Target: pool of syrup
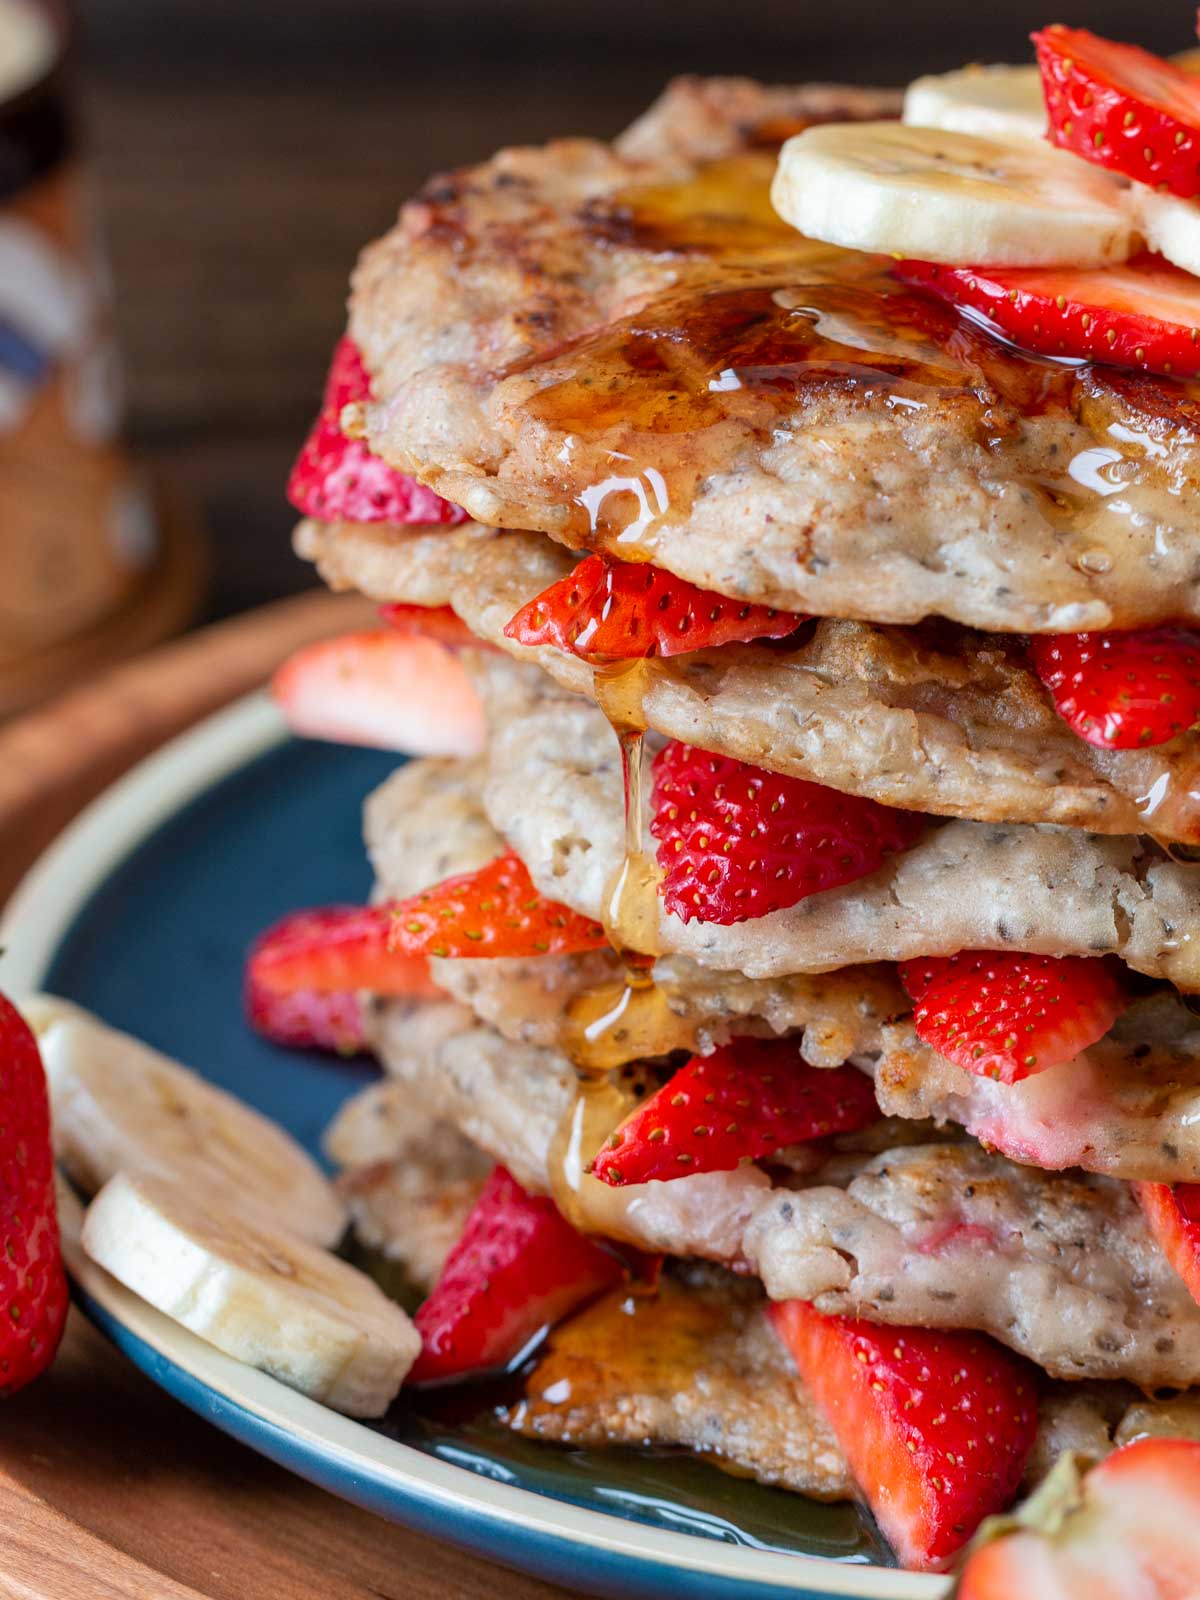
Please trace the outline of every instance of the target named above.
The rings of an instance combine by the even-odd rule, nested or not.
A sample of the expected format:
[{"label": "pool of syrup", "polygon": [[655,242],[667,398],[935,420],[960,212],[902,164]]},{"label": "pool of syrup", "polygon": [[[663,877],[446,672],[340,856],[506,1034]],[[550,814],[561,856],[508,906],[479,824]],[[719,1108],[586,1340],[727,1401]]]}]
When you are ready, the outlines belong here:
[{"label": "pool of syrup", "polygon": [[[506,1424],[505,1415],[520,1405],[539,1359],[536,1353],[496,1379],[423,1390],[405,1390],[377,1429],[401,1443],[486,1477],[640,1523],[763,1550],[816,1555],[844,1562],[892,1564],[892,1557],[867,1511],[853,1502],[824,1502],[756,1483],[686,1449],[670,1447],[578,1447],[525,1436]],[[395,1290],[394,1265],[377,1258],[384,1288]],[[364,1255],[359,1264],[374,1272],[372,1260]]]}]

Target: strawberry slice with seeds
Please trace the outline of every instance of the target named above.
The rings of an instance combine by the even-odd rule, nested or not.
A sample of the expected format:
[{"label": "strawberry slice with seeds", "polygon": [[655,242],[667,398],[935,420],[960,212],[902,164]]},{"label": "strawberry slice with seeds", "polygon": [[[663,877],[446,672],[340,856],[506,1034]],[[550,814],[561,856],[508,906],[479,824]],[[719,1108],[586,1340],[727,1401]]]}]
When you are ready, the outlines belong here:
[{"label": "strawberry slice with seeds", "polygon": [[1110,41],[1085,30],[1055,25],[1033,34],[1047,110],[1050,142],[1094,164],[1188,200],[1200,194],[1200,87],[1195,76],[1178,65],[1135,46]]},{"label": "strawberry slice with seeds", "polygon": [[344,336],[335,348],[323,396],[321,410],[293,468],[287,491],[291,504],[303,514],[327,521],[344,520],[363,523],[388,522],[399,524],[454,524],[466,520],[466,513],[369,452],[364,442],[348,439],[342,431],[341,416],[346,405],[370,398],[370,380],[355,342]]},{"label": "strawberry slice with seeds", "polygon": [[68,1307],[68,1290],[61,1254],[56,1208],[48,1097],[40,1054],[32,1031],[10,1002],[0,995],[0,1211],[0,1347],[0,1397],[14,1393],[48,1368],[61,1340]]},{"label": "strawberry slice with seeds", "polygon": [[451,650],[466,648],[490,649],[495,648],[475,636],[465,622],[448,606],[428,607],[404,603],[390,603],[379,606],[380,618],[391,632],[404,636],[413,636],[431,639]]},{"label": "strawberry slice with seeds", "polygon": [[858,879],[876,870],[891,853],[909,847],[925,824],[920,816],[672,741],[654,758],[651,833],[658,842],[657,859],[664,874],[660,891],[667,909],[685,922],[692,920],[728,925],[791,906],[811,895]]},{"label": "strawberry slice with seeds", "polygon": [[619,1126],[591,1165],[594,1175],[610,1185],[665,1181],[699,1172],[733,1170],[743,1161],[766,1159],[784,1147],[864,1127],[880,1117],[871,1080],[851,1066],[821,1070],[804,1063],[795,1037],[776,1040],[738,1039],[705,1057],[695,1056]]},{"label": "strawberry slice with seeds", "polygon": [[386,909],[390,920],[389,946],[392,951],[443,958],[516,957],[574,953],[607,947],[607,940],[601,925],[538,893],[522,860],[510,851],[475,872],[456,876]]},{"label": "strawberry slice with seeds", "polygon": [[1186,1285],[1193,1298],[1200,1304],[1200,1184],[1191,1183],[1169,1184],[1136,1182],[1133,1188],[1152,1232],[1169,1263]]},{"label": "strawberry slice with seeds", "polygon": [[[444,994],[432,981],[426,954],[388,948],[393,918],[389,907],[330,906],[292,913],[263,933],[251,948],[245,975],[247,1009],[251,1022],[282,1043],[305,1043],[339,1049],[361,1038],[361,1017],[356,1025],[346,1008],[346,997],[361,989],[396,998],[434,999]],[[320,1016],[315,1006],[308,1018],[312,1041],[301,1039],[301,1008],[315,997],[339,1001],[341,1009],[328,1005]],[[285,997],[296,1001],[291,1009],[279,1004]]]},{"label": "strawberry slice with seeds", "polygon": [[1145,253],[1122,265],[1099,269],[1045,268],[998,269],[944,266],[910,259],[895,265],[896,276],[947,301],[1000,336],[1026,350],[1051,356],[1093,361],[1182,378],[1200,375],[1200,281],[1154,254]]},{"label": "strawberry slice with seeds", "polygon": [[862,1492],[903,1567],[924,1570],[943,1568],[971,1537],[983,1518],[1007,1507],[1019,1485],[1037,1428],[1036,1391],[1032,1373],[1018,1359],[978,1334],[880,1326],[850,1318],[822,1316],[807,1302],[787,1300],[767,1309],[772,1325],[791,1354],[809,1391],[829,1422]]},{"label": "strawberry slice with seeds", "polygon": [[498,1166],[492,1173],[445,1264],[440,1279],[413,1319],[422,1339],[422,1350],[408,1376],[409,1383],[427,1383],[475,1376],[507,1366],[526,1349],[533,1338],[590,1299],[621,1282],[625,1271],[619,1259],[569,1225],[549,1198],[528,1195],[506,1170]]},{"label": "strawberry slice with seeds", "polygon": [[1200,722],[1200,637],[1184,629],[1166,627],[1149,630],[1040,636],[1030,642],[1030,658],[1039,677],[1050,692],[1057,712],[1080,738],[1099,748],[1126,749],[1162,745]]},{"label": "strawberry slice with seeds", "polygon": [[292,731],[300,736],[420,755],[468,755],[478,753],[484,742],[484,720],[479,697],[460,659],[429,637],[380,631],[345,635],[306,646],[288,659],[275,675],[271,689]]},{"label": "strawberry slice with seeds", "polygon": [[1129,1002],[1109,964],[1102,959],[967,950],[949,957],[927,958],[902,964],[898,973],[914,1005],[913,1025],[919,1037],[951,1062],[978,1075],[1010,1084],[1071,1059],[1103,1036]]},{"label": "strawberry slice with seeds", "polygon": [[505,626],[505,636],[527,646],[549,645],[589,660],[605,661],[676,655],[736,642],[782,638],[794,631],[805,618],[760,605],[744,603],[700,588],[650,564],[624,562],[590,554],[569,574],[522,607]]},{"label": "strawberry slice with seeds", "polygon": [[246,1017],[253,1029],[274,1043],[290,1048],[320,1050],[347,1058],[370,1052],[360,1000],[357,991],[334,991],[326,993],[306,989],[284,994],[267,988],[247,974],[244,995]]},{"label": "strawberry slice with seeds", "polygon": [[1081,1477],[1076,1459],[1063,1458],[1043,1487],[1011,1518],[983,1531],[962,1572],[954,1600],[1075,1600],[1188,1600],[1197,1594],[1197,1574],[1200,1570],[1200,1443],[1184,1438],[1142,1438],[1117,1450]]}]

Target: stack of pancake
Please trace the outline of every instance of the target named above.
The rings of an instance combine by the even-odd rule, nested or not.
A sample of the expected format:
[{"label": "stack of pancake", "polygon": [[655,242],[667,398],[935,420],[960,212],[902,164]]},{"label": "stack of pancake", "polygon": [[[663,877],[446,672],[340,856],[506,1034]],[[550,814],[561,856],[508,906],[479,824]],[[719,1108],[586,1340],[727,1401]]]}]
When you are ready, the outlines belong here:
[{"label": "stack of pancake", "polygon": [[[681,81],[612,146],[577,139],[514,151],[432,182],[358,265],[348,328],[370,376],[371,396],[341,418],[368,450],[473,518],[427,526],[305,519],[296,544],[330,584],[394,604],[452,608],[483,647],[468,661],[487,713],[487,749],[471,759],[410,761],[367,805],[367,835],[381,899],[397,899],[513,848],[542,894],[604,924],[614,948],[525,960],[434,960],[446,1002],[380,1004],[376,1042],[407,1103],[446,1121],[585,1229],[761,1280],[766,1295],[893,1326],[981,1330],[1038,1365],[1089,1449],[1104,1449],[1135,1390],[1186,1389],[1200,1379],[1200,1308],[1151,1233],[1134,1185],[1200,1183],[1200,909],[1198,735],[1122,749],[1087,743],[1061,715],[1031,660],[1030,637],[1157,627],[1200,618],[1200,572],[1189,506],[1198,466],[1195,399],[1169,379],[1025,357],[891,278],[883,261],[808,243],[774,215],[768,197],[779,142],[813,121],[888,115],[892,98],[864,92]],[[909,831],[874,869],[756,916],[707,921],[705,894],[675,899],[649,766],[680,745],[896,810]],[[586,1168],[642,1094],[684,1057],[742,1039],[784,1035],[816,1069],[852,1065],[873,1079],[882,1118],[866,1130],[666,1182],[605,1184]],[[1073,1058],[1007,1083],[955,1063],[917,1033],[907,965],[968,950],[1105,961],[1124,997],[1109,1031]],[[508,625],[589,553],[653,566],[734,603],[790,614],[790,632],[683,653],[607,661]],[[807,1477],[740,1446],[740,1465],[825,1494],[846,1491],[822,1434]],[[534,1421],[552,1437],[573,1435],[546,1401]]]}]

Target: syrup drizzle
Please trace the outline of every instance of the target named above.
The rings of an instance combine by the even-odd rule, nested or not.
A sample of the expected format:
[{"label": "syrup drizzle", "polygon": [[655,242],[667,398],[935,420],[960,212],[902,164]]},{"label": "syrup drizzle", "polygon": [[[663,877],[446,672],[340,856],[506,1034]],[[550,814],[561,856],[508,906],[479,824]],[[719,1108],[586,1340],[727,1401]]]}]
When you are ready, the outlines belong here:
[{"label": "syrup drizzle", "polygon": [[630,1198],[627,1192],[604,1183],[588,1173],[588,1166],[613,1131],[637,1105],[647,1089],[646,1081],[634,1068],[580,1078],[576,1096],[558,1129],[550,1151],[548,1163],[552,1195],[564,1216],[580,1231],[598,1233],[637,1245],[642,1243],[629,1220]]},{"label": "syrup drizzle", "polygon": [[[949,404],[986,449],[1014,441],[1026,416],[1051,412],[1071,422],[1096,401],[1119,416],[1110,431],[1120,449],[1087,450],[1026,484],[1067,532],[1080,528],[1112,494],[1144,484],[1177,494],[1159,427],[1194,433],[1200,422],[1200,385],[1053,360],[1018,350],[890,275],[890,260],[807,241],[775,215],[768,196],[776,158],[769,150],[755,150],[704,167],[683,183],[636,186],[589,202],[578,221],[597,246],[636,252],[627,311],[567,347],[528,356],[499,376],[537,371],[537,385],[514,405],[529,417],[538,434],[543,480],[531,492],[525,524],[536,528],[552,505],[549,531],[631,558],[653,558],[656,529],[687,518],[706,479],[730,469],[744,451],[767,449],[798,412],[830,395],[876,411]],[[1081,570],[1104,569],[1107,553],[1100,544],[1081,551]],[[1138,417],[1152,417],[1149,431],[1119,422],[1131,405]]]},{"label": "syrup drizzle", "polygon": [[577,1227],[619,1238],[628,1236],[623,1196],[587,1173],[586,1168],[604,1142],[637,1103],[636,1078],[619,1069],[640,1059],[664,1055],[679,1047],[682,1024],[671,1012],[669,995],[653,979],[654,958],[659,949],[659,868],[644,839],[645,721],[641,705],[651,664],[638,660],[595,667],[596,700],[612,727],[621,752],[625,820],[623,858],[605,890],[602,919],[609,942],[622,961],[623,977],[585,992],[570,1004],[566,1021],[567,1048],[577,1070],[577,1094],[558,1132],[550,1156],[551,1186],[560,1208]]},{"label": "syrup drizzle", "polygon": [[595,667],[596,700],[611,725],[621,751],[625,818],[623,857],[604,894],[603,920],[606,933],[623,966],[623,979],[599,986],[574,1000],[567,1015],[568,1049],[582,1074],[607,1072],[633,1059],[665,1054],[680,1046],[681,1023],[671,1012],[668,995],[652,980],[653,959],[660,952],[658,887],[661,873],[644,837],[645,721],[641,704],[653,665],[648,660],[636,660]]}]

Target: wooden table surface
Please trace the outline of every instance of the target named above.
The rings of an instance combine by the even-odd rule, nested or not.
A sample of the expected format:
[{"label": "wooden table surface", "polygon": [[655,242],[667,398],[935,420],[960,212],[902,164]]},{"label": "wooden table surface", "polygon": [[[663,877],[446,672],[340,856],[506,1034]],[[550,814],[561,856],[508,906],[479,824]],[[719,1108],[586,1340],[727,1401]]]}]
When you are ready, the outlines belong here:
[{"label": "wooden table surface", "polygon": [[[489,1600],[499,1592],[516,1600],[551,1600],[565,1591],[507,1574],[359,1511],[290,1475],[191,1415],[134,1369],[75,1311],[62,1350],[50,1374],[0,1407],[0,1600],[364,1600]],[[280,658],[306,641],[364,624],[374,609],[354,598],[315,595],[284,602],[185,638],[0,730],[0,901],[35,854],[83,804],[135,760],[199,716],[263,681]]]}]

